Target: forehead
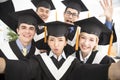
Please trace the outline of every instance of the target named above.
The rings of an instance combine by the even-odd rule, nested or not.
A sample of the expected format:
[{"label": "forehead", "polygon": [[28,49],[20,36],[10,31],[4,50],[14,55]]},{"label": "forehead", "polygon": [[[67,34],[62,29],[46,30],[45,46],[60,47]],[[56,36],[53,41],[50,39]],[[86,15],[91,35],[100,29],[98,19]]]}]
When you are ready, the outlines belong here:
[{"label": "forehead", "polygon": [[35,26],[30,24],[22,23],[18,26],[20,27],[24,27],[22,26],[27,27],[31,27],[35,28]]},{"label": "forehead", "polygon": [[67,7],[66,11],[69,11],[73,13],[78,13],[78,11],[76,9],[68,8]]},{"label": "forehead", "polygon": [[61,39],[65,39],[65,36],[62,36],[58,37],[49,35],[49,38],[54,38]]},{"label": "forehead", "polygon": [[94,34],[91,34],[84,32],[82,32],[81,31],[80,36],[91,37],[95,38],[98,37]]},{"label": "forehead", "polygon": [[46,10],[50,11],[50,9],[42,6],[39,6],[38,9]]}]

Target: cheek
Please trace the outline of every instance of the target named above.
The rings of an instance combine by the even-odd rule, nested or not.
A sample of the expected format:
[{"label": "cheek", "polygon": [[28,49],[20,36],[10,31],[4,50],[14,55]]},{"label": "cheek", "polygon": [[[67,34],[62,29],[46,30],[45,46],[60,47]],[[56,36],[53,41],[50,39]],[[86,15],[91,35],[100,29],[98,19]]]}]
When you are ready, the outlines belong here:
[{"label": "cheek", "polygon": [[84,41],[83,39],[82,39],[79,40],[79,45],[85,42]]},{"label": "cheek", "polygon": [[73,22],[77,21],[78,20],[77,16],[76,18],[73,18]]},{"label": "cheek", "polygon": [[91,46],[93,49],[96,45],[96,42],[95,42],[91,44]]}]

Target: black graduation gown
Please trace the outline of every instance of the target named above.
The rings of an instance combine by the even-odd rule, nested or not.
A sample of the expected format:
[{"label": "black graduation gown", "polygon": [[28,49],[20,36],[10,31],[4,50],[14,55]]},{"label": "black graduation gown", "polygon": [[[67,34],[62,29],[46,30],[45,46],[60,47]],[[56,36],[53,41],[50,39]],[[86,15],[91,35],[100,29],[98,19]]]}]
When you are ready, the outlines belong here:
[{"label": "black graduation gown", "polygon": [[[47,67],[45,63],[41,57],[40,55],[38,58],[37,58],[40,64],[40,69],[41,71],[39,75],[37,76],[41,76],[39,80],[56,80]],[[74,69],[74,67],[76,63],[78,60],[77,59],[73,60],[73,61],[66,72],[65,72],[64,76],[61,76],[63,77],[59,80],[69,80],[69,76]],[[56,66],[57,64],[53,61]],[[64,63],[64,62],[63,61],[63,63]],[[61,65],[62,67],[62,64]]]},{"label": "black graduation gown", "polygon": [[[40,55],[36,56],[35,55],[35,59],[34,57],[28,60],[20,61],[21,60],[14,61],[16,60],[9,61],[11,60],[6,60],[6,64],[7,62],[5,73],[6,71],[6,80],[33,80],[31,79],[36,80],[55,80],[55,78],[53,77],[43,61]],[[110,65],[106,65],[104,64],[105,65],[96,64],[98,65],[91,64],[93,65],[89,64],[80,64],[80,62],[76,59],[74,59],[74,60],[67,71],[66,72],[60,80],[108,80],[108,69]]]},{"label": "black graduation gown", "polygon": [[[25,59],[25,58],[29,59],[30,57],[30,56],[34,55],[36,49],[35,46],[32,45],[29,52],[26,56],[23,55],[16,43],[16,41],[13,41],[9,42],[9,44],[11,49],[14,53],[18,59]],[[3,58],[8,59],[0,49],[0,54],[1,52],[0,57],[5,57]]]},{"label": "black graduation gown", "polygon": [[[106,55],[106,56],[103,57],[99,64],[110,64],[114,62],[115,62],[112,58]],[[95,58],[98,51],[93,51],[90,56],[86,62],[86,64],[92,64],[92,63]],[[75,55],[81,62],[79,52],[78,50],[75,54]],[[99,53],[98,52],[98,54],[99,54]]]},{"label": "black graduation gown", "polygon": [[[34,58],[29,59],[20,61],[21,60],[14,61],[16,60],[13,60],[9,61],[11,60],[6,60],[7,64],[5,72],[6,72],[5,75],[6,80],[56,80],[50,72],[44,62],[42,58],[40,57],[42,56],[37,55],[39,56],[37,56]],[[66,79],[70,77],[67,76],[69,76],[74,68],[75,63],[76,65],[76,61],[75,59],[72,63],[72,64],[67,71],[64,76],[59,80],[68,80],[70,79]]]},{"label": "black graduation gown", "polygon": [[[43,38],[42,38],[36,41],[34,38],[34,45],[39,49],[43,49],[49,51],[50,49],[47,43],[44,42],[44,38],[44,36],[40,36],[43,37]],[[42,34],[43,34],[44,30],[44,27],[40,28],[42,29],[37,29],[36,33],[37,31],[36,36],[38,36]]]},{"label": "black graduation gown", "polygon": [[39,80],[39,76],[36,76],[40,73],[38,72],[42,70],[39,70],[39,63],[35,60],[37,59],[32,58],[31,59],[17,60],[6,60],[6,65],[7,63],[5,71],[5,80]]},{"label": "black graduation gown", "polygon": [[[31,46],[29,53],[25,56],[24,56],[18,47],[16,43],[16,41],[11,41],[13,42],[9,42],[10,47],[18,59],[24,60],[25,59],[29,59],[33,54],[34,56],[34,54],[36,50],[37,49],[33,46]],[[7,57],[6,57],[4,53],[0,50],[0,57],[2,57],[6,59],[10,59]],[[4,74],[0,74],[0,80],[4,80]],[[8,55],[10,53],[9,51]]]},{"label": "black graduation gown", "polygon": [[76,64],[77,66],[76,67],[71,74],[70,80],[108,80],[108,67],[111,65],[107,64],[90,64],[92,65],[88,64],[78,64],[80,63]]}]

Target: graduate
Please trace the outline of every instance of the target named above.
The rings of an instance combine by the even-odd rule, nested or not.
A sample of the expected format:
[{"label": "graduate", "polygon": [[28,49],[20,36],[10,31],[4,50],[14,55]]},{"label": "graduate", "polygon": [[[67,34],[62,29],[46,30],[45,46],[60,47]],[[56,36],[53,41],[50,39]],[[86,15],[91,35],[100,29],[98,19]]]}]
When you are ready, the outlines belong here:
[{"label": "graduate", "polygon": [[[62,1],[63,3],[66,7],[63,15],[64,17],[64,22],[70,24],[75,24],[73,22],[77,21],[79,18],[79,16],[80,12],[84,11],[88,11],[88,10],[81,0],[66,0]],[[76,43],[76,38],[77,40],[76,36],[77,38],[77,29],[81,27],[77,26],[77,27],[72,26],[70,27],[69,28],[69,33],[71,34],[68,34],[68,44],[66,48],[68,50],[69,48],[69,51],[73,53],[76,49],[70,47],[74,47]]]},{"label": "graduate", "polygon": [[[36,12],[41,19],[45,22],[47,22],[48,19],[50,15],[50,11],[55,9],[54,4],[53,6],[52,0],[31,0],[31,2],[35,5],[36,9]],[[47,44],[45,43],[44,42],[44,26],[38,26],[39,30],[38,29],[34,37],[35,45],[40,51],[41,53],[46,52],[48,52],[46,51],[50,49],[49,48]]]},{"label": "graduate", "polygon": [[36,8],[36,12],[43,21],[46,22],[48,19],[50,15],[50,11],[55,9],[54,4],[53,5],[52,0],[31,0],[31,1],[34,5]]},{"label": "graduate", "polygon": [[[15,21],[14,22],[14,24],[13,22],[14,26],[8,26],[12,29],[16,32],[17,32],[18,36],[17,40],[9,42],[7,42],[3,43],[3,44],[0,51],[0,56],[6,58],[4,59],[16,60],[23,59],[27,58],[27,59],[31,56],[35,54],[38,54],[39,52],[39,51],[33,44],[33,39],[36,32],[37,27],[39,24],[43,22],[39,17],[32,9],[28,9],[28,10],[19,11],[14,13],[11,13],[11,20]],[[24,53],[24,48],[26,51],[25,55]]]},{"label": "graduate", "polygon": [[[120,71],[119,69],[120,63],[120,62],[116,63],[100,65],[101,64],[82,64],[73,56],[67,56],[67,54],[64,50],[65,45],[66,46],[67,39],[66,37],[68,33],[67,29],[69,25],[70,27],[71,25],[61,22],[56,21],[58,22],[56,22],[52,22],[45,24],[43,24],[47,26],[48,36],[47,38],[49,47],[51,48],[50,52],[46,53],[43,53],[36,56],[31,57],[30,59],[24,60],[5,60],[4,58],[0,58],[0,73],[5,73],[6,79],[7,80],[106,80],[111,79],[113,80],[120,79],[119,75]],[[53,26],[55,31],[51,30],[53,28]]]},{"label": "graduate", "polygon": [[[90,17],[90,18],[82,20],[75,22],[75,24],[80,26],[81,28],[81,32],[79,38],[79,48],[81,49],[74,54],[72,55],[74,55],[82,62],[88,64],[109,64],[113,62],[116,62],[111,58],[113,57],[110,57],[106,54],[108,53],[102,53],[101,51],[97,50],[97,47],[99,44],[104,45],[107,43],[109,43],[106,38],[108,38],[109,41],[109,37],[104,37],[104,35],[110,36],[111,35],[111,31],[107,28],[106,27],[105,25],[101,23],[98,19],[94,17]],[[102,40],[101,37],[106,40],[103,41],[105,42],[99,40]],[[103,43],[99,43],[99,41],[101,42]]]},{"label": "graduate", "polygon": [[[16,32],[17,32],[18,36],[17,40],[9,42],[5,42],[1,44],[3,44],[0,50],[0,57],[4,57],[6,59],[14,60],[25,59],[29,59],[29,57],[35,54],[36,54],[40,53],[38,49],[34,46],[32,42],[33,42],[34,34],[35,36],[36,30],[38,28],[36,28],[38,24],[40,24],[42,20],[39,17],[32,9],[28,10],[25,10],[17,12],[15,12],[11,13],[11,17],[10,15],[8,20],[10,19],[12,22],[10,26],[8,22],[5,22],[8,26]],[[0,75],[1,76],[0,79],[3,80],[5,80],[1,78],[4,78],[4,75]]]}]

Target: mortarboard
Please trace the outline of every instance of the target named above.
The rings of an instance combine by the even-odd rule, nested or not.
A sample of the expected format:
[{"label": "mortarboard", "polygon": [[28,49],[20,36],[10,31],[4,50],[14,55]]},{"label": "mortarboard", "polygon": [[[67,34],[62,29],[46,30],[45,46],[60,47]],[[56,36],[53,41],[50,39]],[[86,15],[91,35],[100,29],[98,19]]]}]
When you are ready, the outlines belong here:
[{"label": "mortarboard", "polygon": [[8,18],[10,17],[9,14],[15,12],[15,10],[12,0],[9,0],[1,3],[0,4],[0,12],[1,10],[0,14],[0,18],[5,24],[6,22],[6,25],[10,26],[9,25],[13,26],[13,24],[10,24],[14,21]]},{"label": "mortarboard", "polygon": [[[49,35],[51,35],[56,37],[65,36],[66,35],[67,37],[68,31],[68,27],[72,26],[74,25],[69,24],[59,21],[52,21],[54,22],[50,22],[43,24],[43,25],[47,27],[48,36]],[[53,32],[53,30],[54,30],[54,31]]]},{"label": "mortarboard", "polygon": [[12,21],[13,19],[13,22],[14,26],[8,26],[15,31],[16,31],[16,29],[19,25],[21,23],[26,23],[32,25],[33,25],[37,28],[35,29],[38,29],[38,25],[42,23],[44,23],[44,21],[36,14],[37,13],[32,10],[34,9],[26,9],[28,10],[24,10],[16,12],[10,14],[11,18]]},{"label": "mortarboard", "polygon": [[81,0],[66,0],[62,1],[65,6],[69,8],[76,9],[78,11],[88,11],[88,10],[84,4]]},{"label": "mortarboard", "polygon": [[[42,25],[46,26],[45,32],[45,36],[44,41],[45,39],[44,43],[45,41],[46,43],[46,30],[48,34],[49,35],[57,37],[64,36],[68,38],[69,37],[67,37],[69,33],[68,28],[72,26],[77,27],[76,25],[69,24],[64,22],[58,21],[54,21],[52,22],[45,23]],[[76,38],[76,47],[75,47],[77,51],[78,45],[77,36]],[[77,32],[80,33],[80,31]],[[78,29],[77,28],[77,30],[78,30]],[[54,30],[54,31],[53,32],[53,30]]]},{"label": "mortarboard", "polygon": [[81,28],[81,32],[86,32],[90,34],[94,34],[99,37],[99,43],[97,44],[102,45],[104,45],[109,44],[110,36],[112,32],[112,31],[108,29],[105,25],[96,18],[94,17],[90,17],[92,18],[89,18],[82,20],[74,22],[75,25],[79,25]]},{"label": "mortarboard", "polygon": [[54,4],[53,5],[52,0],[31,0],[31,1],[35,6],[35,7],[39,8],[38,7],[42,6],[50,9],[51,10],[55,9]]}]

